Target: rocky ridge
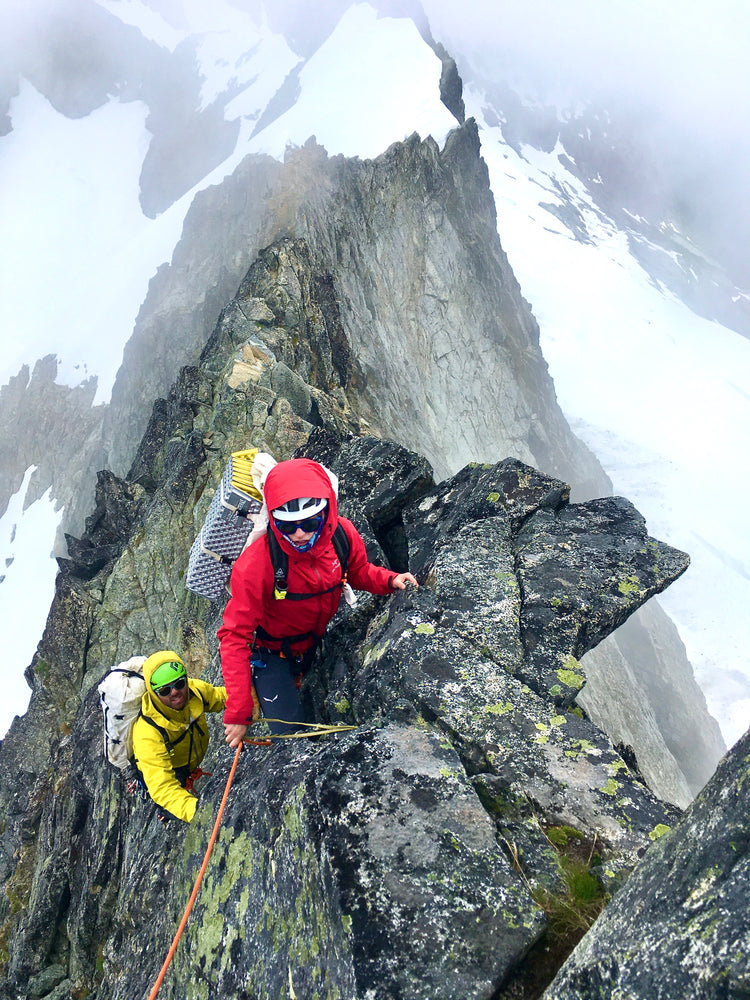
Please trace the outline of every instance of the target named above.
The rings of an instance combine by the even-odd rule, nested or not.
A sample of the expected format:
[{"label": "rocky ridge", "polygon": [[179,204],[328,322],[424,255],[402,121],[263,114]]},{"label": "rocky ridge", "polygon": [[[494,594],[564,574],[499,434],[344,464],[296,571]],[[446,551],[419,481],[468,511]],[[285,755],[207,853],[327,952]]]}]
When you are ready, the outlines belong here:
[{"label": "rocky ridge", "polygon": [[513,455],[573,483],[578,496],[601,495],[610,486],[597,461],[571,432],[556,402],[553,385],[540,351],[538,328],[499,243],[495,209],[473,119],[452,132],[441,151],[433,140],[413,136],[370,161],[329,155],[311,139],[304,147],[289,152],[283,166],[266,158],[246,158],[231,178],[196,197],[171,265],[162,269],[150,286],[114,388],[104,440],[112,470],[123,475],[144,429],[151,401],[164,393],[182,365],[196,359],[212,331],[216,317],[260,249],[283,238],[305,240],[335,293],[342,330],[362,376],[349,402],[372,428],[427,456],[441,479],[469,461]]},{"label": "rocky ridge", "polygon": [[[261,353],[273,350],[302,307],[311,309],[308,319],[294,327],[297,344],[284,346],[271,389],[292,400],[296,416],[312,426],[320,422],[317,398],[302,386],[314,375],[305,368],[305,345],[322,321],[332,332],[338,390],[347,397],[340,427],[386,436],[428,457],[438,477],[453,474],[469,460],[494,461],[509,454],[570,483],[576,500],[610,493],[610,484],[596,461],[571,432],[555,400],[554,388],[539,348],[538,329],[499,244],[495,209],[473,121],[452,133],[441,152],[433,141],[414,136],[369,162],[329,156],[313,141],[289,154],[284,165],[266,157],[248,157],[225,182],[196,196],[171,263],[154,277],[126,353],[111,405],[95,416],[86,447],[69,462],[54,462],[54,495],[66,497],[63,531],[78,536],[93,501],[94,473],[104,466],[126,475],[156,397],[165,394],[185,361],[197,362],[221,310],[251,265],[258,290],[243,293],[234,308],[239,329],[261,341]],[[667,623],[646,629],[631,618],[627,656],[614,638],[606,655],[598,649],[589,694],[592,715],[621,741],[636,746],[651,785],[672,802],[685,806],[710,775],[724,748],[718,726],[710,719],[681,644]],[[676,691],[685,718],[701,718],[698,748],[674,735],[664,738],[674,716],[669,696]],[[624,725],[611,696],[624,676],[630,696],[647,702],[652,708]],[[44,442],[35,441],[22,458],[41,466],[33,486],[51,463]],[[42,402],[30,396],[25,411],[42,412],[46,423],[57,420],[49,392]],[[164,403],[157,403],[147,434],[165,417]],[[458,81],[446,71],[445,87],[451,83],[454,105],[459,95]],[[652,684],[653,663],[658,661],[665,684]]]},{"label": "rocky ridge", "polygon": [[347,347],[329,282],[305,242],[284,240],[261,256],[219,322],[198,367],[184,369],[167,398],[157,404],[127,480],[103,474],[97,483],[97,507],[62,567],[48,627],[28,675],[34,690],[29,713],[14,723],[0,750],[0,795],[5,823],[0,838],[0,934],[8,976],[6,997],[128,997],[149,990],[192,885],[231,760],[216,727],[197,819],[190,827],[162,827],[148,805],[125,797],[119,778],[102,763],[96,684],[107,666],[140,651],[171,646],[182,651],[192,673],[220,680],[215,634],[221,609],[183,590],[188,552],[231,450],[256,444],[283,458],[300,448],[340,474],[342,510],[360,527],[372,558],[417,573],[421,589],[385,599],[362,595],[357,609],[337,617],[322,661],[306,683],[305,696],[315,717],[354,724],[355,732],[312,744],[254,748],[244,753],[206,885],[163,996],[206,997],[218,992],[274,997],[494,997],[536,960],[526,953],[547,939],[549,901],[569,892],[555,837],[574,835],[591,846],[589,873],[603,899],[679,813],[659,800],[601,730],[574,707],[585,676],[579,657],[688,565],[685,555],[648,537],[643,520],[627,501],[613,497],[571,505],[568,485],[515,460],[469,466],[436,486],[427,460],[394,444],[366,435],[347,398],[360,373]]}]

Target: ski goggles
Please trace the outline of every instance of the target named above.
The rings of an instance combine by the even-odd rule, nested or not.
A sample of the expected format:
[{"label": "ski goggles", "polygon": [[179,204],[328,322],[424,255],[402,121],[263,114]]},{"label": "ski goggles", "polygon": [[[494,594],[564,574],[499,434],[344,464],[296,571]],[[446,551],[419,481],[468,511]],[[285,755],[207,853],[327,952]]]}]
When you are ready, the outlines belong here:
[{"label": "ski goggles", "polygon": [[153,688],[156,694],[161,697],[166,697],[170,695],[172,691],[179,692],[186,688],[187,680],[184,676],[173,681],[158,688]]},{"label": "ski goggles", "polygon": [[274,518],[275,525],[280,532],[285,535],[293,535],[298,528],[307,533],[314,533],[320,529],[324,520],[324,516],[322,513],[299,521],[284,521]]}]

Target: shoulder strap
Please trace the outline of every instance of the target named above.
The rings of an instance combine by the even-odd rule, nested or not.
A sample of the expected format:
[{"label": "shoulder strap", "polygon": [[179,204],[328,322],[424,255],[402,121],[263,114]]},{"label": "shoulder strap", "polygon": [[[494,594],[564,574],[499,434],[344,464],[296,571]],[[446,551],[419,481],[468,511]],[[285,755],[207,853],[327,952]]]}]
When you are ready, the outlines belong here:
[{"label": "shoulder strap", "polygon": [[[192,719],[186,729],[173,742],[170,738],[167,732],[150,717],[145,715],[141,711],[138,717],[142,719],[158,731],[164,740],[168,753],[172,756],[175,748],[192,730],[194,726],[202,733],[199,723],[199,717]],[[203,710],[205,707],[205,703],[199,691],[191,689],[192,693],[196,694],[200,699]]]},{"label": "shoulder strap", "polygon": [[287,579],[288,567],[288,557],[281,547],[269,523],[267,530],[267,535],[271,560],[274,574],[274,598],[280,600],[286,598],[288,591]]},{"label": "shoulder strap", "polygon": [[342,580],[331,587],[319,592],[299,594],[289,592],[287,583],[288,565],[288,556],[283,550],[270,525],[267,528],[270,555],[274,573],[274,598],[278,600],[288,599],[293,600],[302,600],[323,595],[334,591],[346,583],[350,545],[349,539],[343,526],[339,522],[332,536],[332,542],[341,566]]},{"label": "shoulder strap", "polygon": [[162,737],[169,753],[172,754],[175,743],[180,741],[181,737],[173,744],[166,731],[151,718],[145,715],[141,711],[138,717],[150,725],[158,731]]},{"label": "shoulder strap", "polygon": [[349,538],[342,524],[339,522],[332,537],[333,544],[341,565],[342,571],[342,575],[346,578],[348,567],[348,559],[350,548]]}]

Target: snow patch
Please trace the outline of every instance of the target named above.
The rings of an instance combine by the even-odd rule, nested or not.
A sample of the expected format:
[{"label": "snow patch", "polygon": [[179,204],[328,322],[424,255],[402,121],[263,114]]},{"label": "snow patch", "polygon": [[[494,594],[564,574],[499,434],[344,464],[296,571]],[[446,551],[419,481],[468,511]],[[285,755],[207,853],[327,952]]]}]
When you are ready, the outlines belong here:
[{"label": "snow patch", "polygon": [[20,488],[11,498],[7,509],[0,521],[0,633],[3,637],[4,691],[0,707],[0,739],[4,736],[15,715],[22,715],[27,709],[31,693],[24,677],[24,671],[31,661],[43,631],[54,592],[54,583],[58,568],[52,553],[56,533],[64,510],[55,511],[49,489],[24,511],[24,504],[29,484],[36,467],[32,466],[27,469]]},{"label": "snow patch", "polygon": [[[542,350],[555,383],[558,400],[573,429],[595,453],[612,480],[615,492],[629,498],[646,518],[650,534],[691,554],[691,568],[658,599],[677,625],[700,684],[727,743],[731,746],[750,726],[750,669],[745,652],[750,644],[750,616],[744,613],[750,599],[750,538],[740,527],[745,521],[750,472],[744,458],[750,433],[750,398],[742,387],[750,386],[750,342],[734,332],[694,314],[672,294],[657,288],[629,251],[627,237],[594,206],[578,180],[570,175],[557,157],[524,147],[522,157],[506,144],[500,127],[488,125],[482,113],[484,97],[469,88],[465,94],[467,113],[475,115],[481,128],[482,148],[498,210],[498,229],[505,252],[540,325]],[[562,190],[570,195],[586,226],[587,242],[577,241],[561,224],[543,225],[539,201]]]},{"label": "snow patch", "polygon": [[288,145],[302,146],[312,134],[329,153],[368,158],[379,155],[393,142],[402,140],[416,131],[423,137],[431,135],[441,146],[448,132],[458,124],[439,99],[440,60],[424,42],[413,23],[409,19],[379,18],[370,4],[356,4],[346,11],[332,34],[301,69],[299,76],[300,94],[293,107],[257,135],[250,143],[250,150],[282,159]]}]

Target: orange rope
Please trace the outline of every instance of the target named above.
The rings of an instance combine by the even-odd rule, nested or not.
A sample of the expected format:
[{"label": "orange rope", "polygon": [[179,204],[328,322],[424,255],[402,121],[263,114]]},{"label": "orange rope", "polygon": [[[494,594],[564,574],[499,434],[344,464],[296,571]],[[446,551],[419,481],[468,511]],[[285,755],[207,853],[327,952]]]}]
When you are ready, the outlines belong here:
[{"label": "orange rope", "polygon": [[237,749],[229,775],[203,862],[181,921],[163,965],[148,999],[155,1000],[175,953],[179,942],[194,904],[214,846],[230,789],[234,776],[242,747],[242,741],[237,747]]}]

